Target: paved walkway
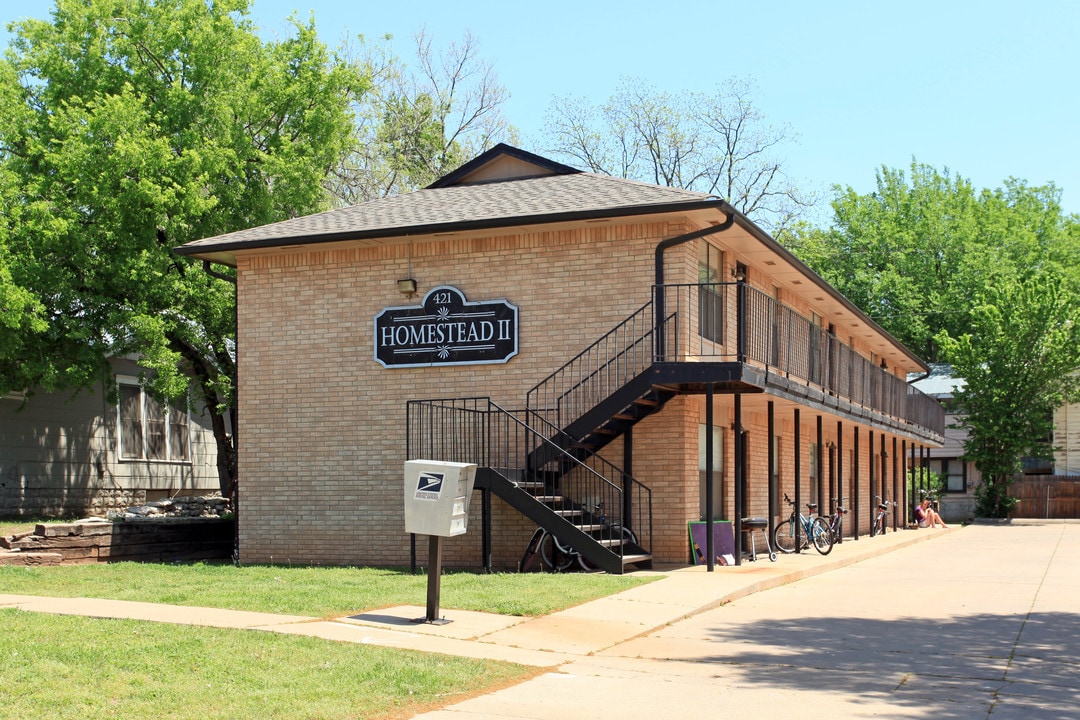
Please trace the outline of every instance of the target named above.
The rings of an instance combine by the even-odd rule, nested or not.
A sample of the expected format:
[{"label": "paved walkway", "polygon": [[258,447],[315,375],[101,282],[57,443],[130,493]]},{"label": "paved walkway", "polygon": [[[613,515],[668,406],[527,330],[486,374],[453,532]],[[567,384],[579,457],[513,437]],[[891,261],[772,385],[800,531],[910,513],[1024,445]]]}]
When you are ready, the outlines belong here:
[{"label": "paved walkway", "polygon": [[1080,718],[1080,524],[1049,521],[943,530],[906,531],[839,544],[827,558],[815,552],[706,571],[702,566],[661,572],[659,581],[541,618],[519,618],[445,609],[446,625],[413,624],[426,613],[422,605],[390,608],[336,620],[117,601],[0,595],[0,605],[36,611],[263,630],[521,663],[551,669],[530,681],[420,716],[426,720],[482,720],[486,718],[654,718],[693,714],[754,717],[820,711],[835,717]]}]

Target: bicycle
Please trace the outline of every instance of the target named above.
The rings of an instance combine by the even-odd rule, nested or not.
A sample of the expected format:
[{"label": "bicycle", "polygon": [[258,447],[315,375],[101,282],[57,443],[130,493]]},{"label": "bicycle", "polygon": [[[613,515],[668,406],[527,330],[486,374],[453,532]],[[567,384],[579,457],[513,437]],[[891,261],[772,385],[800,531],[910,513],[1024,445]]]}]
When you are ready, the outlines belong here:
[{"label": "bicycle", "polygon": [[890,501],[884,500],[879,496],[875,496],[879,503],[877,507],[877,511],[870,529],[870,535],[873,537],[878,534],[885,534],[887,527],[887,521],[886,516],[888,508],[896,503]]},{"label": "bicycle", "polygon": [[578,556],[570,549],[565,547],[550,533],[542,527],[538,527],[534,532],[518,565],[518,572],[548,571],[555,572],[560,572],[570,569]]},{"label": "bicycle", "polygon": [[[579,552],[569,545],[565,545],[544,528],[538,527],[534,533],[519,564],[519,572],[526,572],[535,568],[535,558],[539,557],[544,569],[555,572],[566,572],[576,565],[585,572],[594,572],[600,569],[591,563]],[[618,523],[607,523],[602,502],[592,505],[591,526],[581,528],[587,531],[600,532],[599,542],[609,547],[617,545],[637,544],[637,539],[632,531]]]},{"label": "bicycle", "polygon": [[833,499],[832,503],[835,507],[834,511],[826,523],[829,528],[831,537],[834,544],[842,542],[843,534],[843,516],[849,511],[840,505],[838,500]]},{"label": "bicycle", "polygon": [[798,512],[793,502],[785,492],[784,499],[791,508],[791,513],[788,519],[776,526],[773,536],[773,545],[783,553],[790,554],[796,551],[796,541],[797,529],[801,529],[801,549],[806,549],[811,542],[820,554],[826,555],[831,551],[833,544],[832,534],[828,524],[820,517],[812,517],[817,507],[817,503],[807,503],[809,516],[804,516]]}]

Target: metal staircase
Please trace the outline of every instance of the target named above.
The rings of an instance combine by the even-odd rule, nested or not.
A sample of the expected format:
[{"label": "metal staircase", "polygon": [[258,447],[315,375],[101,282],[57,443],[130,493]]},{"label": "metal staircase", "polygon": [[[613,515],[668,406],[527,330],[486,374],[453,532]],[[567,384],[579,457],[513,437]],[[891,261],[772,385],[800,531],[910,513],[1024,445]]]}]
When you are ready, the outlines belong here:
[{"label": "metal staircase", "polygon": [[[528,411],[507,411],[484,397],[409,401],[408,406],[408,456],[478,464],[476,488],[490,491],[528,518],[549,531],[565,546],[571,547],[593,566],[613,574],[621,574],[628,565],[646,563],[651,559],[651,490],[598,456],[579,459],[525,421]],[[547,457],[542,466],[525,467],[526,457]],[[626,542],[622,527],[631,528],[637,542]],[[544,421],[533,416],[536,424],[542,428]]]},{"label": "metal staircase", "polygon": [[650,489],[596,453],[645,418],[659,410],[677,391],[650,383],[655,328],[649,303],[527,393],[527,409],[509,412],[486,398],[464,398],[408,402],[409,457],[427,457],[478,464],[477,487],[487,489],[582,555],[591,566],[619,575],[629,566],[651,562],[652,523]]}]

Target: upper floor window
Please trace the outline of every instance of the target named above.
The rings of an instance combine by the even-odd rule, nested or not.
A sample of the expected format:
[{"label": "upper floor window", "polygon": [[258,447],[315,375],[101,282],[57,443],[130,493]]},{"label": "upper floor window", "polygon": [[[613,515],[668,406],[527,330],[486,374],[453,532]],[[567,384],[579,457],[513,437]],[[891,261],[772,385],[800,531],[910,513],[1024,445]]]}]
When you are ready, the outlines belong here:
[{"label": "upper floor window", "polygon": [[699,254],[698,265],[699,300],[699,333],[703,338],[716,342],[723,342],[723,307],[722,286],[716,284],[722,282],[723,253],[707,242],[702,242]]},{"label": "upper floor window", "polygon": [[189,430],[189,416],[185,405],[163,405],[151,396],[134,380],[118,378],[119,396],[120,459],[138,459],[179,462],[191,460]]}]

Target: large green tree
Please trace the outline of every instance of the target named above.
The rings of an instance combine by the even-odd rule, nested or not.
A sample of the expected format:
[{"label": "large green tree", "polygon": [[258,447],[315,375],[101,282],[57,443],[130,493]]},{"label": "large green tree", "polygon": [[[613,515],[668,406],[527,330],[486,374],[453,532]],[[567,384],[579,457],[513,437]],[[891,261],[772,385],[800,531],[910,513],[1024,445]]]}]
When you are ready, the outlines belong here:
[{"label": "large green tree", "polygon": [[956,337],[968,331],[974,298],[996,277],[1021,278],[1039,272],[1059,275],[1071,284],[1080,281],[1080,221],[1061,210],[1059,189],[1052,184],[1034,187],[1020,180],[1008,179],[1001,188],[976,190],[967,179],[913,161],[909,176],[900,170],[883,168],[878,172],[875,192],[860,194],[849,187],[835,189],[832,226],[822,229],[801,226],[783,239],[796,254],[903,343],[930,362],[940,359],[934,337],[943,330]]},{"label": "large green tree", "polygon": [[952,362],[954,375],[967,383],[960,393],[960,423],[969,433],[964,455],[975,462],[984,479],[976,494],[981,515],[1004,516],[1012,505],[1007,489],[1023,457],[1045,457],[1053,451],[1048,442],[1054,409],[1076,395],[1073,371],[1077,370],[1080,320],[1075,307],[1080,285],[1080,219],[1061,210],[1060,191],[1052,184],[1035,187],[1011,178],[1001,188],[977,190],[964,178],[913,161],[909,176],[902,171],[884,168],[878,173],[876,191],[866,194],[838,188],[833,202],[834,218],[830,228],[798,227],[783,239],[796,254],[891,333],[926,360]]},{"label": "large green tree", "polygon": [[1052,458],[1053,409],[1080,398],[1080,296],[1069,289],[1060,274],[1037,273],[1021,280],[1006,276],[994,276],[980,292],[970,313],[970,331],[954,338],[944,329],[937,336],[944,355],[964,382],[956,394],[962,409],[958,425],[969,432],[964,445],[965,456],[974,462],[983,479],[976,490],[977,514],[987,517],[1005,517],[1016,502],[1009,494],[1009,486],[1021,468],[1021,457]]},{"label": "large green tree", "polygon": [[25,20],[8,26],[14,37],[0,67],[0,290],[0,333],[15,340],[0,350],[0,390],[87,388],[108,377],[109,358],[135,353],[150,370],[143,381],[159,398],[182,398],[193,376],[200,396],[190,400],[212,410],[223,492],[229,492],[235,479],[235,427],[234,286],[171,251],[186,241],[304,214],[327,207],[326,176],[351,148],[353,104],[368,82],[358,66],[333,54],[318,40],[313,22],[293,21],[291,35],[279,41],[263,42],[248,16],[249,0],[57,0],[50,20]]}]

